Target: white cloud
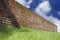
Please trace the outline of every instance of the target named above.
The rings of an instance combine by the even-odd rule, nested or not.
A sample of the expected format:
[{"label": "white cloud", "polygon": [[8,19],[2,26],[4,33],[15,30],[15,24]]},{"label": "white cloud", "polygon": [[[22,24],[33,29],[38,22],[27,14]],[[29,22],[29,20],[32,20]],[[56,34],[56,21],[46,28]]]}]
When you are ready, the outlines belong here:
[{"label": "white cloud", "polygon": [[26,0],[14,0],[16,1],[24,6],[28,8],[30,8],[30,4],[32,3],[32,0],[29,0],[27,3]]},{"label": "white cloud", "polygon": [[44,12],[49,12],[51,9],[49,1],[43,1],[43,2],[39,4],[36,8],[36,10],[40,10]]},{"label": "white cloud", "polygon": [[47,18],[46,14],[51,11],[51,7],[49,1],[44,1],[38,5],[35,10],[36,13],[37,11],[37,14],[45,18]]},{"label": "white cloud", "polygon": [[36,13],[37,11],[37,14],[45,18],[45,19],[49,19],[48,16],[46,16],[47,13],[51,11],[51,7],[49,1],[44,1],[38,5],[35,10]]}]

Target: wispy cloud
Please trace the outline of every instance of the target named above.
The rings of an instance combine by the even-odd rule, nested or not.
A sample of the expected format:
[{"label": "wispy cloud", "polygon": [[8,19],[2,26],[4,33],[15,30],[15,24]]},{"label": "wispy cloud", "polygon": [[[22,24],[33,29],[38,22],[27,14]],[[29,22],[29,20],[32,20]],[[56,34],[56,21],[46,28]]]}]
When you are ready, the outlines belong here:
[{"label": "wispy cloud", "polygon": [[60,11],[56,12],[59,14],[57,15],[60,15]]}]

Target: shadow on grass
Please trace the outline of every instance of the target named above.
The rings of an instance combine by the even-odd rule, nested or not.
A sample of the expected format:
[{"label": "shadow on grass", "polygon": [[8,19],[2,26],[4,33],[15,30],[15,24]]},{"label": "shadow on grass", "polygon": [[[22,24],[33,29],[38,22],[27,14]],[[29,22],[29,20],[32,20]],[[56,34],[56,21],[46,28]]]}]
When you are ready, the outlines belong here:
[{"label": "shadow on grass", "polygon": [[5,37],[6,37],[10,36],[14,34],[14,32],[29,32],[31,31],[27,28],[28,29],[22,28],[16,28],[12,26],[12,27],[5,24],[0,23],[0,37],[1,35]]},{"label": "shadow on grass", "polygon": [[19,29],[19,32],[32,32],[28,29],[27,29],[21,28],[23,29]]},{"label": "shadow on grass", "polygon": [[6,37],[11,36],[13,31],[14,31],[16,30],[10,27],[8,27],[8,25],[0,23],[0,37]]}]

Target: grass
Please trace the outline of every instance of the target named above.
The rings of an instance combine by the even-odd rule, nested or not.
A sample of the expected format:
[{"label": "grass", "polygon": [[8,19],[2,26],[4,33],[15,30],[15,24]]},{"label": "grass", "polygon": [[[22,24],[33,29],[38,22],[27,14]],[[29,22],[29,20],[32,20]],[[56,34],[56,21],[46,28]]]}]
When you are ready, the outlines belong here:
[{"label": "grass", "polygon": [[0,23],[0,40],[60,40],[60,33],[54,32],[49,32],[36,29],[30,28],[16,28],[8,26],[4,24],[2,26]]}]

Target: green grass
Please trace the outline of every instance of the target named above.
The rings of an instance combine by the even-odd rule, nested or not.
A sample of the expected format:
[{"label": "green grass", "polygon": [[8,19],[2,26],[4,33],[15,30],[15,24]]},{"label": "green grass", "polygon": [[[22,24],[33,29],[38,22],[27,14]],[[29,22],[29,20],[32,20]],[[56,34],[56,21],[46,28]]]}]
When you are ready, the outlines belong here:
[{"label": "green grass", "polygon": [[54,32],[49,32],[36,29],[30,28],[16,28],[4,25],[0,25],[0,40],[60,40],[60,33]]}]

